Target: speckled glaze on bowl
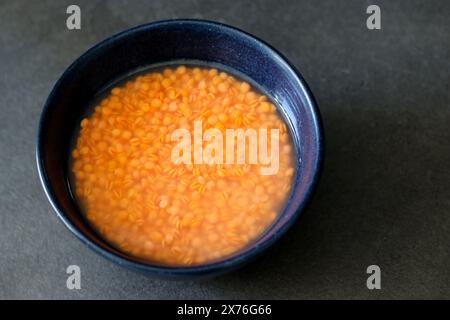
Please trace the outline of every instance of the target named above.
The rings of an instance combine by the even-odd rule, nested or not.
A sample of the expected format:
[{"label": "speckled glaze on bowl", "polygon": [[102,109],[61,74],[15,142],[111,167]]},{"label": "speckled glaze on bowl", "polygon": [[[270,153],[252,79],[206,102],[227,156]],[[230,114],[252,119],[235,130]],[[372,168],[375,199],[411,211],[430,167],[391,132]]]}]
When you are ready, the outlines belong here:
[{"label": "speckled glaze on bowl", "polygon": [[[248,262],[273,244],[294,222],[307,204],[316,185],[321,170],[323,147],[323,137],[319,113],[312,94],[299,73],[280,53],[262,41],[249,34],[232,27],[213,22],[198,20],[167,20],[139,26],[113,36],[96,45],[81,56],[67,69],[57,82],[47,100],[41,116],[36,153],[39,175],[46,194],[57,215],[74,234],[91,249],[122,266],[156,276],[178,278],[196,278],[216,275],[233,270]],[[186,59],[222,64],[252,79],[277,103],[288,123],[297,154],[296,174],[291,194],[283,211],[273,225],[257,240],[246,248],[220,261],[189,267],[172,267],[153,264],[125,254],[117,250],[100,237],[89,225],[81,213],[72,195],[68,179],[69,167],[69,151],[72,137],[82,116],[96,95],[105,87],[128,74],[151,65]]]}]

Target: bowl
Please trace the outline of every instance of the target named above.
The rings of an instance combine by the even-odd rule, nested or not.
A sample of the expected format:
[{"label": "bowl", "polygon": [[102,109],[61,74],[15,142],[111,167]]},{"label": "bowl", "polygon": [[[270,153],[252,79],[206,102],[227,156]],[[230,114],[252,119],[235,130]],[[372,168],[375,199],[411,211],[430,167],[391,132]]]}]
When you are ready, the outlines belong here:
[{"label": "bowl", "polygon": [[[38,132],[36,154],[39,176],[48,199],[58,216],[70,231],[91,249],[119,265],[157,277],[182,278],[195,278],[218,275],[235,269],[252,260],[273,244],[294,223],[309,201],[317,183],[321,171],[323,148],[322,128],[318,108],[311,92],[300,74],[281,54],[264,42],[245,32],[220,23],[200,20],[168,20],[138,26],[115,35],[94,46],[76,60],[57,81],[46,102],[42,113]],[[276,102],[288,125],[296,151],[296,171],[291,192],[284,209],[273,224],[256,240],[244,249],[219,261],[187,267],[176,267],[156,265],[124,253],[116,249],[96,233],[82,215],[73,195],[68,177],[70,148],[80,120],[93,99],[108,86],[127,75],[155,64],[169,63],[192,60],[223,65],[246,76],[256,83]]]}]

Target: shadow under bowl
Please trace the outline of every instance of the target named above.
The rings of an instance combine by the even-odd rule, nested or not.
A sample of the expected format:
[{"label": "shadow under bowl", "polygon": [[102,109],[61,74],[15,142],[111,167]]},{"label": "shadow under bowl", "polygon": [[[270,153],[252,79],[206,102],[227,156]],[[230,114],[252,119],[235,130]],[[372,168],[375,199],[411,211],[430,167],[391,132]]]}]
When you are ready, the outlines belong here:
[{"label": "shadow under bowl", "polygon": [[[247,263],[271,245],[291,226],[307,204],[316,185],[321,170],[323,147],[322,127],[318,110],[312,94],[299,73],[280,53],[259,39],[235,28],[214,22],[198,20],[168,20],[135,27],[113,36],[98,44],[79,57],[64,73],[57,82],[47,100],[41,116],[36,153],[39,175],[46,194],[57,215],[74,234],[91,249],[122,266],[156,276],[183,278],[193,278],[216,275],[230,271]],[[259,85],[264,92],[274,100],[288,124],[296,151],[296,175],[293,181],[292,190],[284,209],[270,228],[260,237],[244,249],[219,261],[187,267],[174,267],[157,265],[126,254],[118,250],[98,235],[84,218],[71,192],[69,180],[69,159],[73,136],[77,129],[80,120],[98,94],[111,84],[129,74],[155,64],[169,63],[182,60],[192,60],[223,65],[244,75]]]}]

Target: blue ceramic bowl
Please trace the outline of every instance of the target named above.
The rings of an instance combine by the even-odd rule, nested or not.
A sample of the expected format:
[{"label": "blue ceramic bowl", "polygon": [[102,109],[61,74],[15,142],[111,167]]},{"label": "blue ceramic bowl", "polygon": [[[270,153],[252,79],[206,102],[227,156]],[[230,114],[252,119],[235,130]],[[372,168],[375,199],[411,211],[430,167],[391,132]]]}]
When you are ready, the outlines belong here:
[{"label": "blue ceramic bowl", "polygon": [[[311,92],[298,72],[281,54],[262,41],[238,29],[218,23],[196,20],[169,20],[139,26],[113,36],[98,44],[79,57],[64,73],[54,87],[47,100],[41,116],[37,145],[37,165],[43,187],[50,202],[58,216],[75,235],[90,248],[109,259],[125,267],[158,276],[191,278],[215,275],[232,270],[248,262],[270,246],[291,226],[305,207],[317,183],[322,163],[322,130],[319,113]],[[191,267],[170,267],[153,264],[122,253],[109,244],[96,233],[84,219],[71,192],[68,176],[69,170],[69,151],[74,133],[82,116],[96,95],[118,79],[152,65],[181,60],[193,60],[223,65],[244,75],[256,83],[276,102],[289,125],[297,155],[296,174],[291,194],[283,211],[277,220],[260,238],[243,250],[219,261]]]}]

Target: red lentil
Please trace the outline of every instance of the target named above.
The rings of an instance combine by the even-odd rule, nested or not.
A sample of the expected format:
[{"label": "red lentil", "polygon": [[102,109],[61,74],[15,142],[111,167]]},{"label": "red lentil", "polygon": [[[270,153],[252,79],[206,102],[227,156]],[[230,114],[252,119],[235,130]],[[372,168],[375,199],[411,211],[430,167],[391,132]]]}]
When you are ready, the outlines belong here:
[{"label": "red lentil", "polygon": [[[288,197],[294,171],[293,164],[293,149],[285,123],[267,97],[253,90],[249,83],[241,81],[226,73],[213,69],[180,66],[141,75],[116,88],[97,105],[93,114],[81,121],[75,148],[72,152],[75,192],[82,208],[91,224],[109,241],[125,252],[152,261],[168,265],[192,265],[219,259],[243,248],[260,235],[273,223]],[[224,132],[226,128],[276,128],[280,130],[280,153],[279,172],[274,175],[259,175],[259,164],[220,165],[198,164],[189,165],[175,164],[171,161],[170,152],[175,143],[170,140],[170,133],[177,128],[185,128],[193,132],[194,120],[202,120],[204,129],[216,128]]]}]

